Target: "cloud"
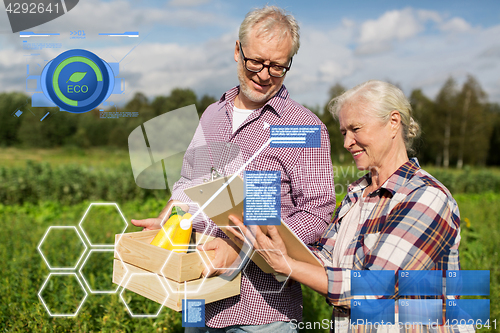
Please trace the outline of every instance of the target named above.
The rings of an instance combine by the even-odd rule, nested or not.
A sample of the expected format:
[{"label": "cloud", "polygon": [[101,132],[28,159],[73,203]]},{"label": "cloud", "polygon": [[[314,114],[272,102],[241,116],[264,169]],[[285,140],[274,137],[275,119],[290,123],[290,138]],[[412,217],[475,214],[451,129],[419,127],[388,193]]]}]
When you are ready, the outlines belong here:
[{"label": "cloud", "polygon": [[[285,80],[285,84],[289,90],[293,99],[310,106],[323,105],[327,102],[329,88],[338,81],[348,88],[370,79],[388,80],[400,83],[405,93],[410,94],[413,88],[422,88],[425,94],[433,99],[450,74],[461,84],[469,73],[477,78],[492,101],[500,102],[500,82],[497,75],[500,65],[500,45],[497,40],[500,33],[500,25],[487,28],[474,27],[463,18],[449,17],[440,12],[407,8],[399,10],[392,10],[366,21],[358,21],[345,18],[331,25],[328,29],[310,24],[301,26],[301,47]],[[147,38],[131,52],[133,46],[115,42],[94,44],[88,48],[107,61],[116,61],[125,58],[120,65],[121,77],[125,79],[126,95],[112,97],[128,101],[138,90],[150,97],[169,94],[172,89],[178,87],[193,89],[199,97],[206,93],[219,99],[222,93],[238,83],[233,55],[234,42],[237,38],[237,23],[234,17],[230,23],[211,39],[181,41],[170,38]],[[21,42],[18,36],[13,44],[0,48],[0,91],[11,90],[23,91],[25,87],[26,60],[19,49]],[[168,11],[167,7],[155,9],[160,13],[153,15],[147,7],[135,12],[130,7],[123,11],[105,3],[99,3],[100,8],[106,12],[95,19],[99,29],[113,26],[100,21],[116,9],[119,15],[125,15],[123,22],[115,22],[115,31],[124,31],[137,22],[144,22],[151,13],[151,21],[158,21]],[[180,26],[169,31],[176,36],[191,31],[189,27]],[[44,59],[52,59],[60,50],[45,50],[40,57]],[[195,13],[192,8],[180,8],[179,12]],[[90,13],[90,9],[84,6],[85,13]],[[93,4],[97,0],[87,0]],[[73,46],[66,42],[65,47]]]},{"label": "cloud", "polygon": [[435,11],[406,8],[401,10],[395,10],[387,11],[377,19],[367,20],[361,24],[356,51],[356,55],[373,55],[392,51],[396,43],[401,43],[425,34],[433,29],[450,34],[459,34],[472,31],[472,26],[462,18],[456,17],[446,20],[445,15]]},{"label": "cloud", "polygon": [[416,10],[416,14],[419,20],[419,21],[423,22],[430,21],[437,23],[442,23],[443,19],[442,15],[435,11],[425,10]]},{"label": "cloud", "polygon": [[353,24],[342,24],[335,28],[330,30],[321,30],[306,26],[301,29],[301,47],[297,55],[294,59],[294,63],[284,82],[290,92],[293,99],[312,106],[322,104],[326,101],[328,88],[334,83],[352,75],[356,70],[355,60],[353,56],[353,51],[349,44],[356,35],[357,27]]},{"label": "cloud", "polygon": [[359,41],[361,43],[369,43],[386,42],[394,40],[403,40],[414,36],[423,30],[423,26],[421,20],[418,20],[413,9],[408,8],[401,10],[394,10],[384,13],[381,17],[376,20],[369,20],[363,23],[361,27],[361,31]]},{"label": "cloud", "polygon": [[440,30],[447,32],[453,32],[457,33],[466,32],[471,30],[471,25],[463,19],[458,17],[455,17],[440,25]]},{"label": "cloud", "polygon": [[[145,41],[132,50],[132,46],[126,45],[107,45],[89,49],[94,53],[108,62],[114,62],[121,59],[119,77],[125,79],[125,92],[128,96],[118,96],[112,95],[112,100],[116,99],[131,98],[135,92],[140,91],[151,97],[158,95],[168,95],[172,89],[179,87],[192,89],[199,95],[208,94],[219,97],[225,91],[237,84],[236,65],[233,58],[234,42],[237,38],[236,32],[230,34],[226,34],[198,45],[182,45],[175,43],[161,43],[157,41]],[[45,64],[42,59],[52,59],[60,53],[61,49],[36,51],[41,56],[27,57],[19,57],[19,50],[12,48],[0,50],[0,69],[2,73],[0,77],[0,91],[25,91],[26,79],[26,64],[31,62],[30,67],[39,70],[33,74],[40,74]]]},{"label": "cloud", "polygon": [[[170,6],[154,7],[150,5],[145,1],[137,2],[122,0],[107,1],[97,0],[87,0],[79,2],[78,6],[73,10],[55,20],[46,23],[34,29],[34,31],[60,31],[64,32],[69,30],[82,29],[93,31],[121,32],[139,29],[143,31],[159,26],[163,26],[179,28],[186,27],[221,26],[226,26],[233,24],[233,20],[222,15],[215,11],[203,11],[191,8],[193,6]],[[181,0],[189,4],[200,3],[205,0]]]},{"label": "cloud", "polygon": [[[58,55],[58,51],[53,49],[33,50],[33,54],[38,54],[36,57],[29,54],[20,55],[19,50],[12,48],[4,48],[0,50],[0,73],[3,73],[0,77],[0,92],[7,91],[26,91],[26,78],[27,68],[29,68],[30,75],[35,75],[40,74],[46,63],[45,59],[52,59]],[[20,44],[22,42],[16,41]]]},{"label": "cloud", "polygon": [[349,28],[347,29],[352,28],[356,26],[356,22],[352,20],[345,18],[344,17],[341,21],[343,27],[347,28]]},{"label": "cloud", "polygon": [[490,58],[500,58],[500,44],[499,44],[489,47],[485,50],[480,53],[479,57]]},{"label": "cloud", "polygon": [[383,41],[379,42],[370,42],[362,44],[361,44],[356,48],[355,53],[357,55],[363,56],[370,55],[387,52],[388,51],[392,50],[392,43],[388,41]]},{"label": "cloud", "polygon": [[2,62],[0,65],[0,71],[2,74],[0,85],[1,89],[0,91],[22,91],[26,89],[24,85],[25,81],[19,77],[19,73],[26,73],[26,65],[18,63],[14,64],[6,64]]},{"label": "cloud", "polygon": [[206,4],[211,2],[211,0],[171,0],[168,5],[175,6],[192,7],[201,5]]},{"label": "cloud", "polygon": [[365,21],[360,25],[356,53],[358,55],[371,55],[391,51],[395,42],[401,42],[413,38],[421,33],[425,31],[427,21],[436,22],[442,22],[441,15],[437,12],[425,10],[416,10],[412,8],[406,8],[401,10],[392,10],[386,12],[378,18]]},{"label": "cloud", "polygon": [[[179,87],[192,89],[200,95],[207,93],[218,97],[226,90],[237,84],[236,67],[233,57],[234,42],[236,38],[236,34],[228,34],[199,45],[181,45],[173,43],[162,43],[154,42],[141,44],[131,53],[121,65],[120,71],[125,79],[126,90],[130,92],[141,91],[149,96],[168,95],[172,89]],[[119,59],[129,52],[129,47],[121,47],[110,50],[103,50],[99,53],[109,53],[109,57],[118,58]]]},{"label": "cloud", "polygon": [[[349,88],[370,79],[387,80],[400,83],[405,93],[409,95],[414,88],[421,88],[430,98],[434,98],[448,77],[453,76],[461,85],[470,73],[477,78],[492,101],[500,102],[500,81],[497,74],[500,67],[498,59],[500,47],[495,36],[500,35],[500,25],[487,28],[472,28],[471,24],[462,18],[447,18],[444,13],[414,9],[404,9],[399,11],[389,11],[377,18],[361,22],[340,23],[337,28],[327,31],[305,27],[302,34],[303,45],[285,82],[291,93],[292,98],[308,105],[324,105],[327,101],[328,89],[338,82]],[[404,33],[398,33],[387,28],[405,25]],[[368,28],[373,29],[369,35]]]}]

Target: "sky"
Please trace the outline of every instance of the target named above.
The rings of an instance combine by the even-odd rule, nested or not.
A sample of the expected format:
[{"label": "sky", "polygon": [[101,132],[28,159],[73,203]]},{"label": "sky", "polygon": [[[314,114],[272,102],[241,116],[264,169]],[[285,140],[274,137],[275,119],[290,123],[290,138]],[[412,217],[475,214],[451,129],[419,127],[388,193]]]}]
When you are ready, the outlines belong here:
[{"label": "sky", "polygon": [[[328,102],[328,89],[337,82],[348,88],[371,79],[386,80],[399,85],[408,96],[413,89],[420,88],[429,98],[434,98],[446,80],[452,75],[460,86],[469,74],[475,76],[492,102],[500,102],[500,2],[496,0],[462,1],[393,0],[351,1],[301,0],[288,1],[166,0],[81,0],[75,8],[61,17],[29,30],[35,32],[59,32],[61,36],[24,39],[12,33],[4,7],[0,12],[0,91],[26,91],[26,64],[36,61],[40,70],[46,61],[71,48],[87,49],[108,62],[120,62],[120,76],[125,82],[125,93],[117,98],[117,103],[130,99],[138,90],[151,98],[160,95],[167,95],[176,87],[193,89],[199,97],[206,94],[219,98],[225,91],[238,84],[233,54],[239,26],[248,10],[268,4],[280,6],[293,14],[301,26],[301,47],[284,82],[294,100],[309,106],[322,106]],[[33,43],[62,43],[61,49],[23,50],[23,40]],[[126,31],[139,31],[139,38],[98,36],[99,33],[121,33]],[[70,39],[70,31],[85,30],[86,39]]]}]

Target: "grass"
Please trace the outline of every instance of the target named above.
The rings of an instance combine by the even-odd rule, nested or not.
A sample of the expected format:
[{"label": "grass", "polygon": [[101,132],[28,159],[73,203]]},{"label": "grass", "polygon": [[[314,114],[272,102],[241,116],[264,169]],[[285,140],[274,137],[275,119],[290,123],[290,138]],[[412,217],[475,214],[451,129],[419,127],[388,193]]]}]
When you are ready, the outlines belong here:
[{"label": "grass", "polygon": [[[4,223],[0,246],[0,255],[5,261],[3,273],[0,277],[0,293],[2,300],[0,307],[0,331],[79,332],[181,332],[180,315],[165,308],[157,319],[131,318],[117,295],[89,295],[76,318],[51,318],[37,297],[37,293],[50,272],[36,249],[39,243],[49,226],[58,225],[77,225],[88,207],[88,202],[68,207],[54,202],[43,202],[37,205],[29,204],[18,206],[0,206],[0,215]],[[469,227],[465,222],[462,231],[461,256],[462,269],[473,270],[491,270],[491,319],[500,319],[500,259],[498,247],[500,228],[497,217],[500,213],[500,194],[474,195],[463,194],[455,196],[460,206],[463,217],[469,220]],[[111,258],[100,257],[90,258],[83,271],[93,289],[109,288]],[[75,296],[79,290],[76,282],[69,279],[65,282],[68,286],[64,289],[57,282],[51,287],[53,292],[47,294],[51,305],[63,312],[75,307]],[[314,322],[329,318],[331,310],[325,303],[324,298],[304,286],[304,320]],[[127,220],[133,217],[149,216],[160,209],[163,204],[151,198],[145,202],[137,201],[123,203],[120,207]],[[52,239],[48,248],[60,250],[48,254],[49,259],[61,266],[65,266],[62,262],[51,259],[50,254],[63,261],[57,253],[66,252],[70,262],[74,262],[80,252],[74,241],[68,242],[69,236]],[[132,293],[127,293],[126,299],[136,306],[134,311],[147,313],[157,308],[147,301],[134,300]],[[107,210],[97,213],[95,218],[109,220],[113,218]],[[128,225],[127,232],[138,231],[135,227]]]},{"label": "grass", "polygon": [[[64,200],[48,200],[49,192],[31,202],[15,203],[0,202],[0,218],[3,222],[0,237],[0,255],[3,269],[0,278],[0,331],[9,332],[182,332],[180,314],[164,308],[157,319],[131,318],[117,294],[109,295],[89,295],[75,318],[56,318],[50,317],[37,295],[50,272],[37,250],[40,241],[50,226],[77,226],[90,203],[90,199]],[[500,259],[498,246],[500,237],[500,193],[487,192],[479,194],[461,193],[454,195],[459,205],[462,218],[462,238],[460,250],[462,269],[471,270],[490,270],[491,278],[490,282],[491,320],[497,319],[497,333],[500,319]],[[86,151],[76,149],[46,150],[30,150],[0,149],[0,165],[10,170],[24,168],[27,159],[43,161],[54,167],[51,172],[58,178],[58,167],[68,165],[94,166],[97,170],[112,169],[128,162],[127,152],[97,149]],[[167,200],[166,195],[134,195],[125,200],[122,192],[112,190],[116,183],[115,178],[111,178],[104,184],[99,178],[94,181],[106,190],[98,193],[106,193],[106,200],[117,202],[127,221],[131,219],[156,216]],[[67,267],[78,261],[82,246],[73,232],[60,232],[48,237],[41,248],[52,266]],[[55,278],[48,282],[42,294],[49,307],[61,312],[74,311],[82,294],[77,281],[73,278],[65,276],[65,278]],[[120,231],[125,225],[110,207],[100,210],[91,211],[86,222],[92,243],[112,243],[112,235]],[[107,253],[94,253],[86,262],[83,272],[91,289],[107,289],[114,287],[109,282],[111,278],[111,256]],[[330,318],[331,310],[322,297],[304,286],[304,321],[317,322]],[[157,306],[131,293],[125,293],[124,297],[134,312],[152,312]],[[468,173],[488,172],[494,175],[500,173],[498,169],[471,169]],[[344,175],[338,174],[338,179],[348,180],[351,176],[344,165]],[[451,170],[450,174],[456,179],[462,176],[464,171]],[[128,224],[126,233],[139,230]],[[336,193],[338,202],[343,196],[339,188]],[[430,173],[439,173],[443,170],[429,168]],[[77,191],[69,191],[64,196],[77,195]],[[100,221],[107,221],[106,229]],[[129,187],[123,185],[124,191]]]},{"label": "grass", "polygon": [[[2,300],[0,304],[0,331],[5,332],[102,332],[182,332],[179,314],[168,309],[163,309],[158,318],[131,318],[117,294],[109,295],[89,295],[75,318],[51,318],[38,298],[37,294],[50,272],[37,250],[40,241],[50,226],[67,225],[77,226],[90,203],[86,202],[72,206],[66,206],[59,203],[46,201],[36,205],[30,204],[19,206],[5,206],[0,204],[0,216],[5,223],[3,228],[0,245],[0,255],[5,263],[0,278],[0,293]],[[69,313],[74,312],[82,295],[81,289],[75,279],[67,276],[57,277],[52,276],[41,294],[53,313]],[[69,234],[47,240],[48,247],[41,245],[49,260],[59,267],[65,267],[74,262],[80,255],[78,240]],[[98,255],[95,259],[91,257],[84,267],[83,272],[92,288],[101,290],[110,288],[112,260]],[[147,216],[160,210],[162,204],[156,200],[145,202],[129,202],[119,206],[126,218]],[[154,305],[149,301],[141,301],[137,305],[138,297],[126,292],[124,298],[131,303],[137,313],[149,313]],[[113,219],[106,210],[96,214],[103,220]],[[138,228],[128,225],[127,232],[138,231]],[[67,255],[61,260],[61,252]]]},{"label": "grass", "polygon": [[70,147],[47,149],[28,148],[24,149],[10,147],[8,148],[0,148],[0,166],[16,168],[20,168],[25,166],[27,160],[38,162],[48,162],[51,166],[68,165],[84,165],[90,167],[100,167],[104,168],[113,167],[130,162],[129,155],[126,150],[114,148],[97,148],[83,149],[75,147]]}]

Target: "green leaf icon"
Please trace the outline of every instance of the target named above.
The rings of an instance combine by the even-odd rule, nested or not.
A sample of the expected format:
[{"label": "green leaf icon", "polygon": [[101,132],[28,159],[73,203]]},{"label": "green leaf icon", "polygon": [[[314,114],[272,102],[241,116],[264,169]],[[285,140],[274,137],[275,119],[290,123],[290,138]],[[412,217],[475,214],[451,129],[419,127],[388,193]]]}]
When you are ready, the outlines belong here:
[{"label": "green leaf icon", "polygon": [[80,81],[86,76],[87,72],[74,72],[66,82],[67,83],[68,81],[75,82],[75,83]]}]

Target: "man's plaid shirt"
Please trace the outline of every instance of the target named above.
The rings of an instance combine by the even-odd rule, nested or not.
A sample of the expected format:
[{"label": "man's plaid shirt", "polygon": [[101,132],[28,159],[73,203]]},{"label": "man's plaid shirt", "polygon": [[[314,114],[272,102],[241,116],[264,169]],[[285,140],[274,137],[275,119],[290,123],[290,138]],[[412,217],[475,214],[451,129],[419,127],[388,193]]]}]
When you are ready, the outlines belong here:
[{"label": "man's plaid shirt", "polygon": [[[269,140],[271,125],[319,125],[321,129],[321,148],[272,148],[268,146],[247,166],[245,170],[279,170],[281,174],[281,218],[305,244],[312,244],[319,238],[331,220],[335,207],[335,199],[329,137],[326,127],[313,113],[291,99],[286,88],[282,86],[278,93],[262,107],[254,111],[233,134],[232,121],[234,101],[239,91],[239,87],[235,87],[224,94],[219,101],[209,106],[202,116],[194,137],[184,157],[181,179],[175,184],[172,193],[172,198],[185,202],[190,202],[189,198],[183,193],[183,189],[200,184],[209,177],[211,167],[215,167],[219,173],[225,176],[233,174]],[[265,274],[254,262],[249,262],[242,276],[241,295],[206,304],[206,326],[217,328],[235,325],[259,325],[279,321],[302,320],[302,297],[300,284],[296,283],[285,287],[279,292],[282,286],[271,274]],[[204,231],[207,225],[193,221],[196,231]],[[217,236],[226,237],[219,228]],[[208,226],[216,226],[210,220]]]}]

